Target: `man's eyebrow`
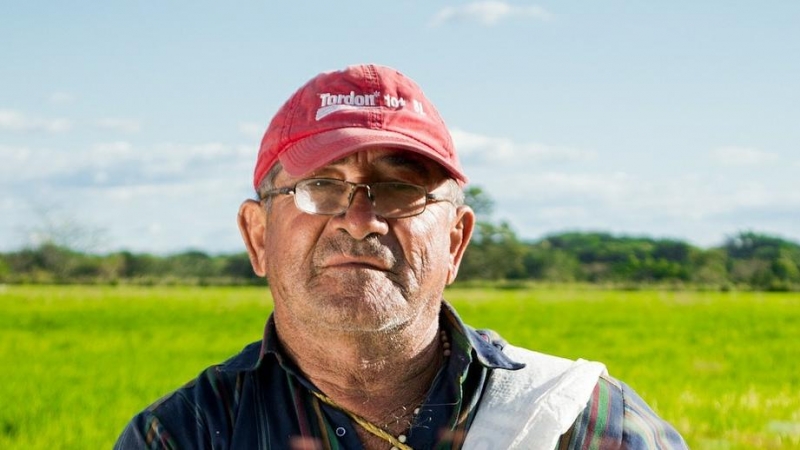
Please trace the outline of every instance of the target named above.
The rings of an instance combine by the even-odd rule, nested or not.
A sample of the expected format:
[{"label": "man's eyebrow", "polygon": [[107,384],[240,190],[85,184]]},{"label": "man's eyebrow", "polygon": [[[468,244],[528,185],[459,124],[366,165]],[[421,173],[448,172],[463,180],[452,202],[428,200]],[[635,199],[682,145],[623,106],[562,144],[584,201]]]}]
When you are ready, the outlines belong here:
[{"label": "man's eyebrow", "polygon": [[383,156],[379,160],[379,162],[396,168],[407,169],[426,176],[430,174],[430,166],[423,161],[420,157],[416,157],[412,154],[404,153],[394,153]]},{"label": "man's eyebrow", "polygon": [[[427,158],[422,157],[410,152],[398,152],[387,154],[379,157],[375,162],[377,164],[388,166],[394,169],[408,170],[426,177],[432,176],[435,170],[431,168],[437,166],[428,162]],[[351,160],[355,158],[355,153],[330,162],[327,166],[339,166],[348,164]]]},{"label": "man's eyebrow", "polygon": [[332,166],[344,165],[344,164],[348,163],[348,161],[354,158],[355,158],[355,154],[351,154],[341,158],[334,160],[327,164],[327,165]]}]

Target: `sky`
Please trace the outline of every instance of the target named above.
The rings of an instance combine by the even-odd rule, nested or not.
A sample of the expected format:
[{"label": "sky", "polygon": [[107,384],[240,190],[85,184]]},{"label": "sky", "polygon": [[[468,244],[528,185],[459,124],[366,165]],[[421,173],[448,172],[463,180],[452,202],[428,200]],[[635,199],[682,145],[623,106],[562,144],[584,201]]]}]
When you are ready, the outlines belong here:
[{"label": "sky", "polygon": [[165,254],[194,249],[217,254],[244,251],[235,220],[241,200],[252,197],[252,172],[261,137],[273,114],[296,89],[318,73],[368,61],[394,67],[414,79],[438,109],[450,129],[471,185],[480,187],[496,202],[492,219],[507,221],[522,239],[534,240],[562,231],[592,231],[683,240],[701,247],[712,247],[741,231],[754,231],[800,241],[800,1],[557,2],[495,1],[236,1],[0,1],[0,252],[31,247],[49,235],[81,250],[97,252],[124,250]]}]

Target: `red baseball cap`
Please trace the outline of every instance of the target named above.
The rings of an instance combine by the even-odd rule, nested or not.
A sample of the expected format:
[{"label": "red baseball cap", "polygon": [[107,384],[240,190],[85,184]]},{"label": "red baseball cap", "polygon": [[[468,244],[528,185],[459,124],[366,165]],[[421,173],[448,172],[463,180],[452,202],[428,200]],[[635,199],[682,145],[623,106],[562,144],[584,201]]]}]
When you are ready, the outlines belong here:
[{"label": "red baseball cap", "polygon": [[273,117],[262,140],[254,173],[254,184],[256,190],[266,174],[278,160],[290,175],[300,176],[367,147],[377,146],[398,148],[418,153],[438,162],[463,186],[467,181],[457,157],[450,133],[434,106],[415,82],[394,69],[376,65],[355,65],[342,70],[319,74],[295,92]]}]

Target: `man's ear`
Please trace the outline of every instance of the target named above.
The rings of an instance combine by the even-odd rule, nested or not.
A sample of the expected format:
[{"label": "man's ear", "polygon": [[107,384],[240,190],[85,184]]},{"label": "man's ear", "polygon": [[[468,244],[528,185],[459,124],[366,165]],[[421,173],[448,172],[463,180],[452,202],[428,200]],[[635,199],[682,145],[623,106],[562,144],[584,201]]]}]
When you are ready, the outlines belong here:
[{"label": "man's ear", "polygon": [[237,221],[244,243],[246,247],[253,270],[260,277],[266,276],[265,245],[266,213],[259,202],[252,200],[247,200],[242,203],[239,210]]},{"label": "man's ear", "polygon": [[473,232],[475,221],[475,215],[472,209],[468,206],[464,205],[457,208],[456,213],[456,218],[450,231],[450,265],[448,269],[447,284],[452,284],[456,278],[460,264]]}]

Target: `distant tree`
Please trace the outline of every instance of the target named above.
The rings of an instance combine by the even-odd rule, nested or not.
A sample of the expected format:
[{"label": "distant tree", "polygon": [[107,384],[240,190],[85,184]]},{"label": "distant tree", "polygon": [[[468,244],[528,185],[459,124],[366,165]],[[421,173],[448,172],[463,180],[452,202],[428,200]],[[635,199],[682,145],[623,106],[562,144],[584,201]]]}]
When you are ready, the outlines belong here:
[{"label": "distant tree", "polygon": [[124,251],[119,253],[122,260],[122,276],[131,279],[137,278],[158,277],[166,275],[171,270],[168,266],[168,258],[159,257],[149,254],[135,254],[128,251]]},{"label": "distant tree", "polygon": [[460,270],[460,278],[465,279],[478,279],[493,280],[526,278],[524,259],[526,248],[518,239],[508,223],[503,222],[497,225],[487,222],[478,222],[474,231],[471,243],[466,252]]},{"label": "distant tree", "polygon": [[554,248],[548,240],[545,239],[537,243],[528,244],[528,250],[524,256],[523,263],[528,278],[538,280],[553,282],[565,282],[582,281],[582,275],[581,266],[576,256],[562,249]]},{"label": "distant tree", "polygon": [[486,192],[481,187],[475,186],[470,186],[464,190],[465,198],[465,203],[473,209],[477,217],[477,222],[490,222],[494,208],[494,202]]},{"label": "distant tree", "polygon": [[[567,232],[548,236],[542,241],[553,252],[557,250],[574,258],[578,262],[578,267],[561,264],[562,270],[570,270],[574,279],[592,282],[642,282],[687,281],[691,278],[692,262],[691,256],[696,249],[685,243],[672,240],[658,240],[640,237],[614,236],[608,233]],[[561,261],[569,261],[562,255],[558,257]]]},{"label": "distant tree", "polygon": [[476,223],[471,242],[467,249],[459,271],[459,280],[476,279],[495,280],[506,279],[517,279],[526,277],[524,258],[526,247],[518,238],[507,222],[494,223],[491,218],[494,206],[494,202],[482,188],[475,186],[465,189],[465,201],[476,213]]},{"label": "distant tree", "polygon": [[800,282],[800,251],[794,251],[790,248],[781,248],[776,259],[773,263],[773,270],[778,279],[790,282],[796,283]]},{"label": "distant tree", "polygon": [[733,283],[748,285],[756,289],[775,290],[788,290],[800,287],[800,245],[777,237],[748,231],[740,233],[727,239],[722,249],[727,251],[730,276]]},{"label": "distant tree", "polygon": [[692,250],[692,246],[684,242],[668,239],[653,242],[653,257],[656,259],[664,259],[672,262],[689,263]]},{"label": "distant tree", "polygon": [[691,281],[703,286],[711,286],[726,287],[729,283],[728,265],[727,262],[728,257],[726,253],[723,249],[710,249],[705,251],[699,250],[694,251],[691,258],[694,269],[691,274]]},{"label": "distant tree", "polygon": [[6,281],[11,273],[11,268],[9,263],[8,263],[6,255],[0,254],[0,282]]},{"label": "distant tree", "polygon": [[189,277],[206,278],[214,276],[216,273],[214,262],[210,256],[203,252],[198,250],[190,250],[167,257],[166,262],[170,273],[178,277]]},{"label": "distant tree", "polygon": [[75,253],[68,248],[56,245],[52,243],[47,243],[42,245],[34,251],[38,254],[37,260],[42,271],[50,273],[54,276],[55,281],[63,281],[68,280],[70,275],[77,264],[77,259]]},{"label": "distant tree", "polygon": [[783,239],[773,236],[748,231],[742,232],[726,239],[724,247],[730,257],[737,259],[744,259],[755,258],[768,260],[777,258],[781,248],[798,248],[797,244],[792,243]]},{"label": "distant tree", "polygon": [[225,257],[223,274],[235,278],[253,282],[255,282],[262,279],[254,273],[248,254],[245,251],[240,253],[232,254]]},{"label": "distant tree", "polygon": [[35,223],[22,230],[30,247],[37,248],[47,245],[63,248],[78,252],[95,252],[100,250],[106,242],[106,232],[103,228],[91,226],[77,219],[57,205],[51,205],[47,207],[40,205],[34,208],[38,217]]},{"label": "distant tree", "polygon": [[122,278],[125,268],[125,261],[123,257],[120,253],[113,253],[100,258],[98,271],[99,273],[99,278],[105,281],[111,282],[115,282]]}]

